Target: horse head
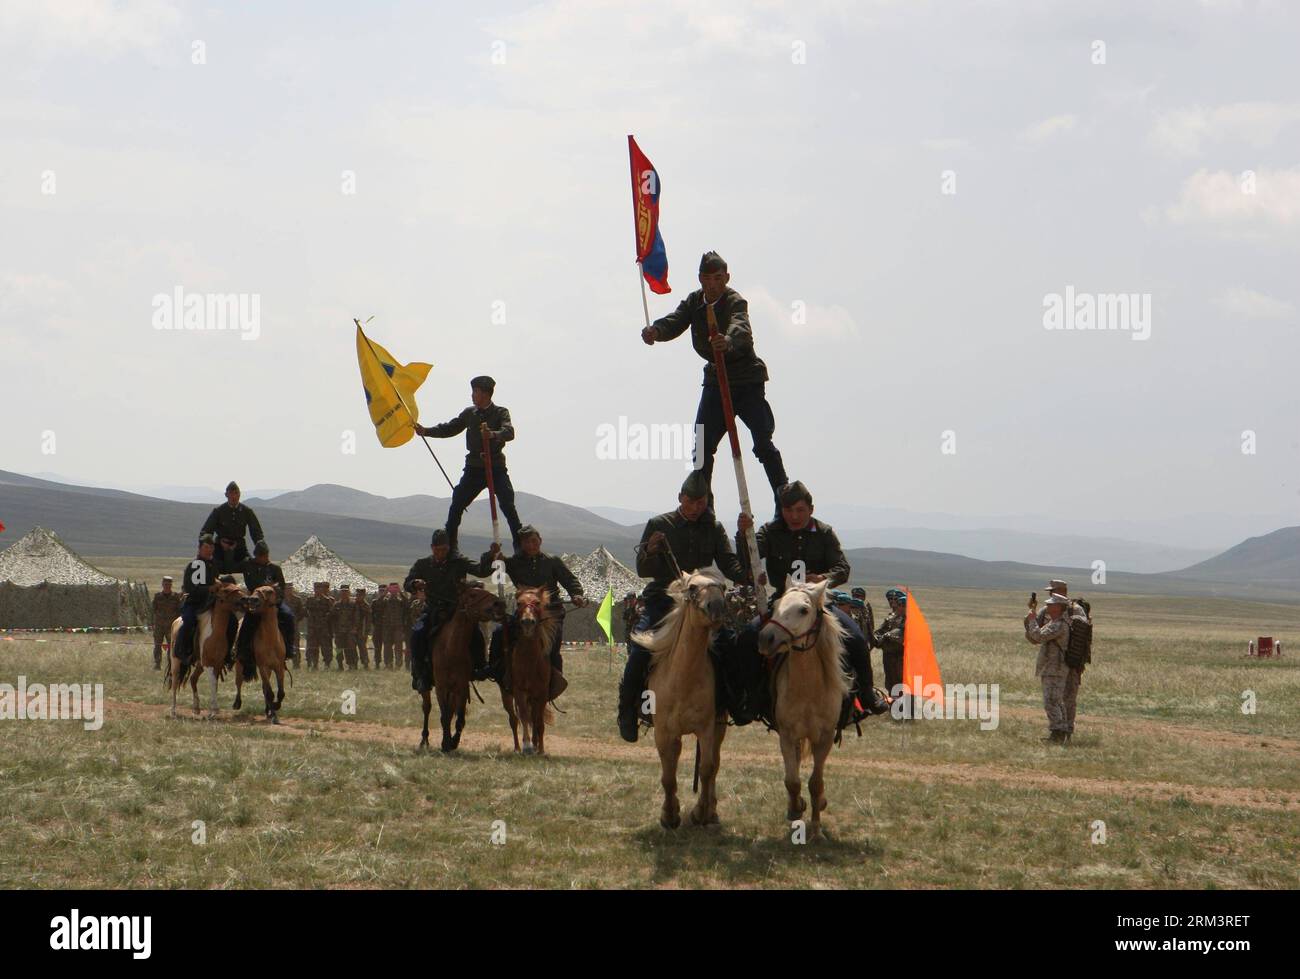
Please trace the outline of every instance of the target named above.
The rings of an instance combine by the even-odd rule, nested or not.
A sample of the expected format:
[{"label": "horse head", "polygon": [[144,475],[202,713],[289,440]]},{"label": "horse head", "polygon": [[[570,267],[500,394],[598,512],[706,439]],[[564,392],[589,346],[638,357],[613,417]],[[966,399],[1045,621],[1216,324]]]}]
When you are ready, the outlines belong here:
[{"label": "horse head", "polygon": [[457,611],[464,614],[475,622],[494,621],[501,621],[505,614],[504,602],[477,583],[463,585],[458,588]]},{"label": "horse head", "polygon": [[769,657],[784,652],[803,652],[815,646],[826,616],[824,604],[828,581],[824,580],[815,584],[795,583],[788,577],[786,588],[776,602],[771,615],[759,633],[759,651]]},{"label": "horse head", "polygon": [[551,598],[549,589],[539,587],[521,589],[516,596],[515,618],[523,635],[531,637],[540,624],[546,617],[546,610]]},{"label": "horse head", "polygon": [[711,567],[691,572],[682,572],[677,581],[670,587],[670,591],[682,604],[689,621],[705,621],[712,630],[724,624],[727,611],[725,592],[725,580],[719,571]]},{"label": "horse head", "polygon": [[242,588],[232,581],[220,580],[210,588],[215,607],[223,611],[231,613],[241,609],[242,600],[245,594]]},{"label": "horse head", "polygon": [[261,613],[268,608],[273,609],[279,605],[274,586],[263,585],[254,589],[251,595],[242,597],[241,604],[246,614],[256,615]]}]

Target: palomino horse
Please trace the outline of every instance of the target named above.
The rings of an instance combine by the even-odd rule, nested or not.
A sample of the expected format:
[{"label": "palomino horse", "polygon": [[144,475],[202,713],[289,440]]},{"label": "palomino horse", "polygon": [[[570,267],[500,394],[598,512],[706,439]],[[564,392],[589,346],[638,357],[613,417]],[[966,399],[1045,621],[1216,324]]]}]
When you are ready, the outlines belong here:
[{"label": "palomino horse", "polygon": [[[445,754],[457,749],[465,723],[472,666],[470,648],[471,635],[481,622],[501,619],[505,609],[498,599],[480,586],[462,585],[458,587],[457,604],[450,618],[442,625],[432,643],[432,673],[439,706],[442,731],[441,749]],[[419,750],[428,749],[429,719],[431,708],[431,691],[422,691],[422,703],[424,722]],[[456,721],[454,735],[450,725],[454,714]]]},{"label": "palomino horse", "polygon": [[191,662],[183,670],[176,641],[181,622],[180,617],[173,621],[170,635],[171,651],[168,680],[172,695],[171,718],[176,718],[177,695],[188,671],[193,697],[193,713],[200,714],[198,679],[205,669],[211,670],[209,720],[217,716],[217,685],[219,675],[223,672],[228,646],[228,618],[238,610],[243,592],[239,586],[233,583],[219,582],[210,587],[209,593],[213,600],[212,608],[198,613],[196,627],[194,631],[195,649],[189,650]]},{"label": "palomino horse", "polygon": [[681,821],[677,790],[677,769],[684,735],[694,734],[699,752],[700,793],[689,817],[696,826],[718,823],[716,781],[727,715],[716,706],[715,673],[708,651],[711,639],[724,620],[726,609],[724,578],[714,568],[681,574],[667,589],[674,604],[661,623],[649,632],[634,633],[633,639],[652,653],[647,699],[642,709],[653,715],[655,744],[660,756],[664,800],[659,823],[667,829],[677,828]]},{"label": "palomino horse", "polygon": [[[272,724],[279,724],[278,711],[283,701],[286,652],[283,636],[279,628],[277,613],[278,600],[274,586],[264,585],[256,588],[252,595],[242,599],[245,617],[241,628],[255,628],[252,645],[256,667],[260,676],[266,707],[266,716]],[[237,711],[242,708],[243,662],[237,658],[235,668],[237,693],[232,709]],[[270,678],[273,673],[276,677],[277,685],[276,696],[272,697]]]},{"label": "palomino horse", "polygon": [[544,754],[544,729],[551,719],[547,703],[551,680],[550,650],[557,626],[555,619],[547,615],[547,606],[551,599],[550,590],[542,587],[520,589],[517,594],[515,618],[507,626],[508,645],[506,650],[511,689],[509,694],[502,688],[502,701],[509,717],[516,753],[521,750],[518,728],[522,721],[524,740],[522,754]]},{"label": "palomino horse", "polygon": [[820,814],[827,806],[824,790],[824,767],[835,738],[843,701],[851,686],[841,664],[844,630],[838,620],[823,607],[828,581],[798,585],[787,579],[786,588],[759,634],[759,649],[768,658],[780,656],[774,679],[775,716],[785,768],[785,783],[789,796],[787,819],[797,820],[806,809],[799,777],[801,755],[807,745],[814,761],[808,787],[812,803],[811,837],[821,832]]}]

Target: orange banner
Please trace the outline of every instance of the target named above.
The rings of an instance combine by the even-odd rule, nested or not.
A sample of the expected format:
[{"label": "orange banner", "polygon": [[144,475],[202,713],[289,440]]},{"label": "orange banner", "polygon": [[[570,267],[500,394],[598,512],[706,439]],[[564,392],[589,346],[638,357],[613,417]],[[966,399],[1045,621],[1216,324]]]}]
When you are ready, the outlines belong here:
[{"label": "orange banner", "polygon": [[[930,627],[909,589],[907,593],[907,608],[904,631],[903,682],[908,692],[919,701],[931,700],[942,706],[944,700],[944,690],[935,652]],[[919,708],[919,703],[913,706],[914,711]]]}]

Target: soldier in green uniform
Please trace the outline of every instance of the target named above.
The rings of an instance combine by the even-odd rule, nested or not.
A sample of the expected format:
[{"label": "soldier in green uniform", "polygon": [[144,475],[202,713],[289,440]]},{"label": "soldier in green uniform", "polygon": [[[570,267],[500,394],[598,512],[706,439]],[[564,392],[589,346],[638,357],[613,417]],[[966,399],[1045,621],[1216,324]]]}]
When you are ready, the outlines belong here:
[{"label": "soldier in green uniform", "polygon": [[225,494],[227,502],[214,508],[204,523],[200,533],[213,533],[217,542],[215,561],[221,573],[234,573],[250,556],[244,539],[250,534],[254,544],[265,539],[260,523],[252,510],[240,502],[240,487],[232,480],[226,488]]},{"label": "soldier in green uniform", "polygon": [[[505,572],[516,589],[542,587],[549,589],[551,600],[544,614],[557,621],[549,656],[552,670],[549,699],[554,700],[567,688],[567,681],[563,675],[561,650],[565,609],[558,590],[563,587],[577,608],[587,605],[580,581],[558,557],[542,552],[540,532],[533,525],[522,525],[518,532],[519,548],[513,556],[503,559]],[[507,665],[504,661],[504,645],[511,622],[495,627],[490,644],[489,673],[508,692],[510,688]],[[500,547],[496,543],[481,557],[480,566],[491,570],[494,561],[501,557]]]},{"label": "soldier in green uniform", "polygon": [[[356,601],[358,608],[358,650],[362,669],[370,670],[370,661],[368,648],[370,635],[372,630],[372,609],[371,604],[367,599],[367,590],[363,587],[359,587],[356,593]],[[376,659],[376,668],[379,663]]]},{"label": "soldier in green uniform", "polygon": [[[807,583],[826,581],[831,589],[849,579],[850,568],[832,526],[814,518],[812,496],[803,483],[796,481],[781,488],[778,497],[782,515],[760,528],[756,533],[758,553],[765,563],[766,580],[775,590],[768,605],[770,609],[785,589],[789,576]],[[758,647],[758,635],[762,620],[756,618],[736,636],[729,653],[733,670],[744,678],[749,698],[749,714],[764,717],[770,708],[766,677]],[[854,620],[833,604],[826,610],[836,617],[845,632],[842,655],[856,678],[857,699],[867,713],[883,713],[889,709],[888,703],[875,695],[867,640]],[[738,521],[738,539],[741,559],[747,570],[748,555],[743,545],[743,533],[754,524],[750,516],[742,514]]]},{"label": "soldier in green uniform", "polygon": [[[412,688],[421,693],[432,688],[432,640],[438,628],[454,612],[458,599],[458,587],[465,583],[469,574],[486,578],[491,572],[490,564],[475,562],[452,550],[450,533],[439,528],[431,535],[431,555],[415,561],[404,582],[405,590],[412,592],[415,581],[422,581],[425,590],[426,603],[411,633]],[[481,629],[475,628],[471,634],[472,680],[489,679],[486,655],[486,646]]]},{"label": "soldier in green uniform", "polygon": [[465,432],[467,449],[464,471],[458,485],[454,488],[445,525],[452,553],[457,553],[458,529],[464,512],[478,495],[488,486],[483,454],[483,433],[488,435],[492,469],[493,485],[498,504],[509,525],[515,550],[519,545],[518,536],[521,522],[515,507],[515,496],[503,450],[504,444],[514,439],[515,434],[508,409],[493,403],[495,380],[483,374],[471,380],[472,405],[464,409],[453,419],[432,427],[416,426],[417,433],[425,437],[446,438]]},{"label": "soldier in green uniform", "polygon": [[170,643],[170,629],[173,622],[179,614],[183,595],[173,590],[173,577],[166,576],[162,578],[160,591],[154,594],[152,602],[153,653],[155,670],[160,670],[164,643]]},{"label": "soldier in green uniform", "polygon": [[360,626],[360,609],[358,603],[353,600],[350,585],[344,584],[339,587],[339,596],[331,612],[331,631],[335,641],[337,669],[343,671],[345,657],[348,670],[356,671],[358,667],[357,637]]},{"label": "soldier in green uniform", "polygon": [[426,584],[422,579],[411,579],[403,595],[410,595],[404,602],[403,637],[402,645],[404,668],[412,671],[411,640],[415,627],[421,620],[427,605]]},{"label": "soldier in green uniform", "polygon": [[1039,624],[1035,609],[1031,608],[1024,620],[1026,640],[1039,647],[1034,675],[1041,680],[1044,706],[1049,724],[1049,737],[1044,739],[1053,743],[1064,743],[1068,740],[1069,724],[1064,703],[1065,690],[1070,671],[1065,659],[1065,651],[1068,646],[1070,625],[1067,613],[1069,602],[1067,596],[1051,593],[1046,603],[1043,624]]},{"label": "soldier in green uniform", "polygon": [[308,629],[306,648],[306,656],[309,670],[318,670],[318,661],[323,659],[325,669],[329,670],[333,657],[331,621],[334,601],[329,594],[330,582],[314,582],[313,587],[313,596],[305,601]]},{"label": "soldier in green uniform", "polygon": [[[648,521],[637,549],[636,571],[641,577],[653,579],[643,590],[644,609],[632,631],[646,631],[656,626],[673,606],[666,589],[680,572],[690,572],[713,566],[735,583],[747,579],[732,548],[725,529],[708,508],[708,484],[702,471],[694,470],[683,483],[679,492],[677,509],[657,516]],[[620,736],[631,743],[638,739],[639,714],[651,653],[629,638],[628,659],[620,685],[617,721]]]},{"label": "soldier in green uniform", "polygon": [[[906,613],[906,592],[897,588],[891,588],[884,593],[891,612],[874,634],[874,640],[882,652],[882,664],[885,676],[886,692],[893,698],[903,697],[903,660]],[[904,711],[903,716],[910,716],[909,712]]]},{"label": "soldier in green uniform", "polygon": [[[695,464],[701,467],[705,487],[710,487],[717,447],[726,433],[723,405],[714,362],[716,351],[723,351],[734,413],[748,428],[752,437],[754,454],[762,464],[774,494],[788,481],[781,456],[772,439],[776,421],[765,395],[765,384],[769,379],[766,365],[756,356],[746,300],[728,285],[730,277],[726,262],[714,250],[703,254],[698,271],[701,289],[689,294],[673,312],[641,330],[642,340],[649,345],[674,339],[689,329],[694,350],[705,360],[703,385],[695,422],[697,431],[704,433],[695,448]],[[710,342],[706,309],[713,306],[719,334]],[[707,493],[709,510],[713,509],[712,489]]]},{"label": "soldier in green uniform", "polygon": [[306,624],[305,613],[305,602],[302,596],[297,593],[293,583],[286,581],[283,587],[284,594],[283,602],[293,615],[296,627],[293,634],[293,647],[286,650],[287,656],[291,657],[295,668],[299,667],[300,657],[301,633]]}]

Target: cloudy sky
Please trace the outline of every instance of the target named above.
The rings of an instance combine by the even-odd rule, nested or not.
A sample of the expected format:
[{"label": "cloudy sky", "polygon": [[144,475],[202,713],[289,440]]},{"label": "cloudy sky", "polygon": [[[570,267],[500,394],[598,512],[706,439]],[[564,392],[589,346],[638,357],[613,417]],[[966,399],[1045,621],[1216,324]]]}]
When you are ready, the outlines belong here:
[{"label": "cloudy sky", "polygon": [[[516,488],[571,502],[654,509],[672,506],[683,462],[597,459],[599,424],[690,424],[703,365],[686,341],[646,348],[633,246],[626,135],[633,132],[662,175],[662,222],[674,295],[649,299],[654,318],[691,290],[700,252],[719,249],[749,307],[787,466],[820,500],[963,514],[1044,514],[1139,521],[1198,511],[1297,512],[1300,219],[1300,14],[1294,4],[1238,2],[1060,3],[712,2],[480,4],[188,3],[169,0],[0,0],[0,329],[4,363],[0,468],[112,483],[296,488],[331,481],[390,496],[447,490],[421,445],[381,450],[369,428],[356,367],[352,316],[376,316],[370,331],[400,358],[435,364],[420,397],[422,421],[447,419],[468,403],[468,377],[490,372],[519,432],[508,453]],[[189,293],[257,296],[260,333],[156,329],[154,296]],[[1045,302],[1068,294],[1149,296],[1150,332],[1046,330]],[[458,440],[434,445],[454,478],[464,453]],[[742,430],[751,482],[763,482]]]}]

